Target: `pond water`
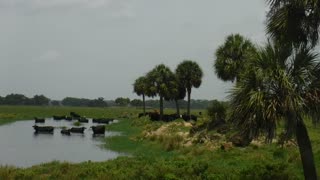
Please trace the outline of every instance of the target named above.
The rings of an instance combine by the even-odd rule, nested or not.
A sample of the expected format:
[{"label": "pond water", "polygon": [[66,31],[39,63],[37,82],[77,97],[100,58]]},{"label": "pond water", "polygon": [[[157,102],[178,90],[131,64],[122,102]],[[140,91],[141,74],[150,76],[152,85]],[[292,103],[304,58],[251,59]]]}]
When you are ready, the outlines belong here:
[{"label": "pond water", "polygon": [[29,167],[33,165],[49,162],[55,160],[72,162],[95,161],[103,161],[116,158],[121,154],[104,148],[102,148],[104,137],[117,135],[117,132],[108,132],[107,130],[104,136],[94,137],[90,126],[95,125],[90,118],[89,123],[82,123],[81,127],[86,127],[84,134],[71,134],[70,136],[62,135],[60,132],[63,126],[70,128],[73,127],[73,121],[46,119],[46,123],[37,123],[38,126],[54,126],[55,128],[53,134],[35,134],[32,126],[35,124],[33,120],[19,121],[6,125],[0,126],[0,165],[11,165],[19,167]]}]

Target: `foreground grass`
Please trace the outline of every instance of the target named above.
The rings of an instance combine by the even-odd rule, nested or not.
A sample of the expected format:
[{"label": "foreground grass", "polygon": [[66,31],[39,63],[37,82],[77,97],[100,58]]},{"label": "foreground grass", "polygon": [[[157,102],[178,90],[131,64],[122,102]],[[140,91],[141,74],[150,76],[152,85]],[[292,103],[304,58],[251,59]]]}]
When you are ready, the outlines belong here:
[{"label": "foreground grass", "polygon": [[[54,162],[38,165],[28,168],[4,167],[0,167],[0,179],[303,179],[300,157],[297,147],[280,148],[275,145],[270,145],[256,146],[252,145],[246,148],[234,148],[227,151],[209,149],[201,144],[193,145],[189,147],[175,147],[172,149],[165,148],[171,139],[153,140],[146,139],[141,136],[141,132],[145,129],[156,129],[164,123],[159,123],[151,122],[143,118],[139,119],[136,117],[139,110],[132,108],[72,108],[66,107],[60,108],[38,107],[0,107],[2,118],[4,114],[12,114],[6,121],[0,120],[0,123],[6,122],[11,122],[21,119],[32,119],[34,116],[49,117],[54,114],[61,115],[74,111],[79,113],[88,117],[125,117],[120,119],[119,123],[108,125],[108,130],[113,131],[121,132],[121,135],[105,139],[105,147],[129,155],[105,162],[86,162],[74,164],[66,162]],[[318,129],[309,124],[308,125],[309,132],[314,149],[316,164],[320,168],[320,138],[318,135]],[[174,127],[180,131],[188,131],[188,129],[179,127]],[[173,139],[173,141],[179,141],[179,139]]]}]

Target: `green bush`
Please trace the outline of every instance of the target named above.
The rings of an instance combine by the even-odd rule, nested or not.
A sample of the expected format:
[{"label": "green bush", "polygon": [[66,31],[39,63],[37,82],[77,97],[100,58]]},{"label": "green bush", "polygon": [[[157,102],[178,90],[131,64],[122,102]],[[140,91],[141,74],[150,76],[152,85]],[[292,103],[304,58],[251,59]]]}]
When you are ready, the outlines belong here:
[{"label": "green bush", "polygon": [[75,126],[79,126],[83,125],[79,122],[77,121],[72,124]]},{"label": "green bush", "polygon": [[288,156],[288,154],[286,150],[282,148],[280,148],[276,149],[273,153],[273,157],[276,158],[284,160],[286,160]]},{"label": "green bush", "polygon": [[273,179],[281,180],[294,179],[298,179],[297,174],[296,176],[295,172],[289,171],[288,164],[283,162],[279,163],[266,163],[268,164],[263,163],[255,164],[255,165],[244,170],[240,172],[240,179],[252,179],[271,180],[275,180]]}]

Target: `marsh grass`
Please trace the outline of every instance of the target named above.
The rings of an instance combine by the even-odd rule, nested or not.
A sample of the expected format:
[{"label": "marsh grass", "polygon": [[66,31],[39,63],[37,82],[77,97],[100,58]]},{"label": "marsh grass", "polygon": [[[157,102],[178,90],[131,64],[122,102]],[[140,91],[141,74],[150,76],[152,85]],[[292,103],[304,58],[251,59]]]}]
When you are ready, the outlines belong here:
[{"label": "marsh grass", "polygon": [[77,121],[72,123],[74,124],[72,125],[77,126],[81,126],[83,124],[81,122]]}]

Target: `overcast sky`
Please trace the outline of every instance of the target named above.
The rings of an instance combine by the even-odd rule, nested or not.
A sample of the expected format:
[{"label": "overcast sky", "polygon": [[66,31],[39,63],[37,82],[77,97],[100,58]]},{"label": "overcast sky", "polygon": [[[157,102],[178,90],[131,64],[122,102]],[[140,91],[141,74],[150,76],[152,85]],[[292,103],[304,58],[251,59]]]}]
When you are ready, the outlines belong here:
[{"label": "overcast sky", "polygon": [[0,96],[4,96],[10,93],[22,93],[29,97],[39,94],[43,94],[52,99],[61,99],[67,96],[89,98],[103,97],[107,99],[114,99],[120,97],[139,98],[133,92],[132,85],[135,79],[144,74],[160,63],[166,64],[174,71],[177,65],[184,59],[190,59],[196,61],[201,67],[204,73],[203,82],[199,89],[193,90],[192,99],[224,99],[231,84],[223,82],[217,78],[212,67],[214,62],[214,52],[218,46],[222,44],[226,36],[232,33],[239,33],[251,39],[256,43],[264,41],[264,25],[266,9],[265,0],[121,0],[0,0]]}]

